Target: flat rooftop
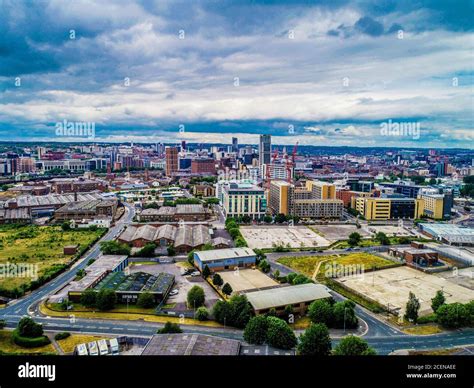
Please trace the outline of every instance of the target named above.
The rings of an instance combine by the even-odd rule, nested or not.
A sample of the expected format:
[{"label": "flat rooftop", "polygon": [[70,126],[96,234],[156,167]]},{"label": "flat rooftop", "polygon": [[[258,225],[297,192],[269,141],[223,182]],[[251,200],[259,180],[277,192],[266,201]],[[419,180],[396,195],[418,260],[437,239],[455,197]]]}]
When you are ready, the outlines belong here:
[{"label": "flat rooftop", "polygon": [[143,350],[142,355],[187,355],[206,356],[213,355],[217,356],[234,355],[238,355],[240,350],[240,342],[236,340],[201,334],[192,334],[185,333],[181,334],[157,334],[152,337]]},{"label": "flat rooftop", "polygon": [[312,301],[319,299],[323,299],[331,297],[326,287],[320,284],[307,283],[299,285],[276,288],[265,290],[246,293],[246,295],[250,303],[255,310],[260,310],[300,303]]},{"label": "flat rooftop", "polygon": [[225,249],[221,249],[202,251],[194,252],[198,256],[201,262],[217,260],[222,260],[243,257],[256,256],[255,252],[249,248],[229,248]]}]

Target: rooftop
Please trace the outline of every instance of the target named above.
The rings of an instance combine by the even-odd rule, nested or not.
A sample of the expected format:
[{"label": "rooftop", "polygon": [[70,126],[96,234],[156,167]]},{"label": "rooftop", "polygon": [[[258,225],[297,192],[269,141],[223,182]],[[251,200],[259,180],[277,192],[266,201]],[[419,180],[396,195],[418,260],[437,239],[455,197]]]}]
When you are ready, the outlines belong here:
[{"label": "rooftop", "polygon": [[219,260],[235,258],[244,257],[255,256],[256,254],[252,249],[248,248],[228,248],[226,249],[220,249],[203,251],[195,252],[195,253],[199,258],[202,262],[215,260]]},{"label": "rooftop", "polygon": [[276,288],[246,293],[246,295],[250,303],[255,310],[260,310],[304,302],[313,301],[319,299],[323,299],[332,297],[325,286],[318,284],[308,283],[299,285]]},{"label": "rooftop", "polygon": [[143,351],[142,355],[213,355],[217,356],[232,355],[238,355],[240,348],[240,342],[236,340],[201,334],[192,334],[184,333],[182,334],[162,334],[154,335],[147,344]]}]

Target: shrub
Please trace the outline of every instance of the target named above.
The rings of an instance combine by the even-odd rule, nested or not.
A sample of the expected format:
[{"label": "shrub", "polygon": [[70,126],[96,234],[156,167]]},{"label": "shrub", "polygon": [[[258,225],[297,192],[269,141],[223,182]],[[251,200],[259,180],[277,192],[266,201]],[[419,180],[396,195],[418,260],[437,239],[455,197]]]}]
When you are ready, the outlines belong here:
[{"label": "shrub", "polygon": [[116,295],[114,291],[109,289],[101,289],[97,294],[96,301],[96,305],[99,310],[104,311],[110,310],[114,308],[117,301],[117,299]]},{"label": "shrub", "polygon": [[197,309],[195,314],[195,318],[200,321],[206,321],[208,318],[208,314],[209,316],[208,310],[203,306],[202,306]]},{"label": "shrub", "polygon": [[140,294],[137,301],[137,305],[143,308],[151,308],[155,306],[155,300],[154,295],[148,292],[144,292]]},{"label": "shrub", "polygon": [[313,323],[322,323],[331,328],[333,321],[333,310],[332,306],[329,301],[322,299],[324,300],[316,300],[311,303],[308,309],[308,315],[310,319]]},{"label": "shrub", "polygon": [[86,307],[93,307],[96,305],[97,299],[97,292],[92,289],[86,289],[81,295],[80,299],[80,303]]},{"label": "shrub", "polygon": [[158,330],[157,333],[158,334],[170,334],[181,333],[183,332],[179,325],[168,321],[168,322],[165,323],[164,327]]},{"label": "shrub", "polygon": [[233,290],[229,283],[225,283],[222,289],[222,291],[225,295],[230,296],[232,294]]},{"label": "shrub", "polygon": [[28,317],[23,317],[19,322],[17,328],[19,336],[23,337],[34,338],[39,337],[43,335],[43,329],[41,325],[35,322],[32,318]]},{"label": "shrub", "polygon": [[56,341],[68,338],[71,334],[68,332],[59,332],[61,333],[57,333],[54,338]]},{"label": "shrub", "polygon": [[41,335],[37,337],[29,337],[21,336],[18,329],[15,329],[12,333],[12,338],[14,343],[19,346],[26,348],[32,348],[41,347],[50,344],[50,342],[49,338],[43,335]]},{"label": "shrub", "polygon": [[367,341],[357,336],[350,335],[341,339],[341,340],[334,350],[334,355],[351,356],[372,355],[376,354],[375,350],[368,345]]}]

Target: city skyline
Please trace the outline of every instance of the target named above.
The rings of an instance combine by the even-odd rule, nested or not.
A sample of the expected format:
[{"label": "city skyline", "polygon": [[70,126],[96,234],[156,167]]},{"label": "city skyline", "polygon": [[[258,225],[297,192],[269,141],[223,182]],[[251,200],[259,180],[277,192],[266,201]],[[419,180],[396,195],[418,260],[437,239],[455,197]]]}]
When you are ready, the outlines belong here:
[{"label": "city skyline", "polygon": [[[145,1],[132,2],[110,1],[105,3],[75,2],[73,6],[52,0],[41,5],[5,1],[0,28],[2,35],[0,73],[0,139],[8,141],[41,141],[152,142],[231,143],[231,137],[238,137],[241,144],[257,144],[259,134],[270,134],[274,145],[295,144],[321,146],[381,146],[409,148],[467,148],[474,139],[472,128],[472,23],[469,19],[470,2],[457,2],[453,5],[440,5],[436,2],[395,3],[302,2],[289,6],[281,2],[200,2],[192,9],[183,2],[174,3]],[[63,121],[94,124],[94,137],[58,135],[57,124]],[[411,126],[408,131],[382,131],[390,124]]]}]

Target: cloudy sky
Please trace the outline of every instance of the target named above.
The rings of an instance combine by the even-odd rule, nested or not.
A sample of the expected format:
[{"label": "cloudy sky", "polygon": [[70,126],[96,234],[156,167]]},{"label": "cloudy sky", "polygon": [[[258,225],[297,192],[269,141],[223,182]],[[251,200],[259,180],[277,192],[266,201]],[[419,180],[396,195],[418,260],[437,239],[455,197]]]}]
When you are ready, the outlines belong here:
[{"label": "cloudy sky", "polygon": [[[473,148],[473,81],[474,1],[383,0],[361,1],[329,0],[313,1],[204,1],[57,0],[43,1],[0,0],[0,140],[61,141],[84,138],[57,136],[57,122],[94,122],[96,140],[118,141],[171,142],[183,139],[193,142],[227,142],[236,135],[241,143],[255,142],[259,133],[272,133],[274,143],[284,144],[333,145]],[[395,124],[411,124],[420,133],[382,133],[381,128],[390,121]]]}]

